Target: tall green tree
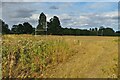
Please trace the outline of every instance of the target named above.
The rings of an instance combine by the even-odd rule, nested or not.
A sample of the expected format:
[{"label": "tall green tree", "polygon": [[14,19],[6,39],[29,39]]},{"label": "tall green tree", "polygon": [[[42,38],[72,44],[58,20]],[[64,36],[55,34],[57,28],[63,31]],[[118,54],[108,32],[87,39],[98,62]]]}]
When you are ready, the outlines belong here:
[{"label": "tall green tree", "polygon": [[33,32],[33,28],[31,24],[27,22],[24,22],[23,25],[24,29],[24,33],[27,34],[32,34]]},{"label": "tall green tree", "polygon": [[105,28],[103,31],[103,36],[111,36],[115,34],[115,31],[111,28]]},{"label": "tall green tree", "polygon": [[55,16],[49,20],[51,21],[49,22],[48,23],[48,33],[56,35],[58,34],[62,34],[61,29],[62,29],[60,23],[59,18],[56,16]]},{"label": "tall green tree", "polygon": [[9,30],[8,24],[7,24],[0,19],[0,28],[2,28],[2,31],[0,33],[2,32],[2,34],[9,34],[10,32],[10,28]]}]

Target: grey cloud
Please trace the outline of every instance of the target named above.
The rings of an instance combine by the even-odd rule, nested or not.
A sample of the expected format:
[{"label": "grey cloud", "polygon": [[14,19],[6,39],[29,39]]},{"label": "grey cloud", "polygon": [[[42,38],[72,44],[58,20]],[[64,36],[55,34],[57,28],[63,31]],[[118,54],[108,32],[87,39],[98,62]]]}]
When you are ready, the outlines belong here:
[{"label": "grey cloud", "polygon": [[64,19],[61,20],[64,22],[68,22],[72,20],[71,18],[66,19],[68,18]]},{"label": "grey cloud", "polygon": [[27,9],[20,9],[16,11],[19,12],[23,12],[24,13],[29,12],[30,13],[35,11],[37,10],[32,10],[25,8]]},{"label": "grey cloud", "polygon": [[50,9],[60,9],[56,6],[50,6],[49,10]]},{"label": "grey cloud", "polygon": [[29,18],[38,10],[31,6],[33,4],[29,3],[25,3],[13,2],[3,2],[2,7],[2,20],[4,20],[8,25],[9,23],[9,27],[10,27],[15,24],[26,22],[26,21],[31,23],[33,25],[37,24],[35,20]]},{"label": "grey cloud", "polygon": [[[37,11],[37,10],[29,8],[30,7],[26,4],[24,4],[16,2],[8,3],[9,2],[4,2],[2,6],[3,6],[2,9],[3,17],[10,18],[8,19],[15,18],[26,18],[32,16],[33,13]],[[23,5],[21,6],[17,4],[19,4]],[[29,7],[26,7],[27,6]],[[9,14],[8,15],[8,13],[9,13]]]},{"label": "grey cloud", "polygon": [[15,12],[15,13],[9,15],[9,18],[24,18],[29,17],[33,14],[30,13],[29,14],[27,13],[19,13]]},{"label": "grey cloud", "polygon": [[25,0],[2,0],[2,2],[23,2]]},{"label": "grey cloud", "polygon": [[111,18],[117,20],[119,19],[120,21],[120,16],[115,16]]},{"label": "grey cloud", "polygon": [[0,8],[2,8],[2,2],[0,0]]},{"label": "grey cloud", "polygon": [[[29,10],[29,9],[19,9],[19,10],[17,10],[13,14],[10,15],[11,18],[26,18],[32,16],[32,13],[35,12],[36,10]],[[14,14],[14,15],[13,15]]]}]

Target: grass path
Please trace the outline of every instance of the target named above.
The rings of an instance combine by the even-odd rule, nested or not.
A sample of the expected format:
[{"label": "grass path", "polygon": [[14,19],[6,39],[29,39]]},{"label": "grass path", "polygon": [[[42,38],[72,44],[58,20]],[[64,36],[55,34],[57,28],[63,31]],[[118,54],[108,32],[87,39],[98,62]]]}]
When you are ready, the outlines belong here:
[{"label": "grass path", "polygon": [[68,61],[57,65],[57,68],[56,66],[51,69],[48,69],[46,76],[46,77],[57,78],[102,78],[113,77],[117,77],[115,76],[115,72],[114,68],[117,62],[117,57],[118,49],[117,42],[113,41],[118,38],[106,37],[80,37],[79,40],[80,38],[80,42],[79,46],[77,43],[76,47],[76,51],[77,50],[79,51],[74,55],[71,57],[70,57]]}]

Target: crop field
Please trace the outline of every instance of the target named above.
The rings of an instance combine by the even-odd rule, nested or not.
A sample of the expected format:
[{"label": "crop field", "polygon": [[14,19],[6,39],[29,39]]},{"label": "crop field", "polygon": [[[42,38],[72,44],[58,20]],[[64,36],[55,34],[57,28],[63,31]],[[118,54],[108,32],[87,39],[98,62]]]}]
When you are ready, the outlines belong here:
[{"label": "crop field", "polygon": [[118,37],[88,36],[49,36],[51,35],[45,36],[44,36],[24,35],[3,35],[1,40],[0,40],[2,47],[2,77],[5,78],[9,78],[7,77],[14,78],[117,78],[118,72]]}]

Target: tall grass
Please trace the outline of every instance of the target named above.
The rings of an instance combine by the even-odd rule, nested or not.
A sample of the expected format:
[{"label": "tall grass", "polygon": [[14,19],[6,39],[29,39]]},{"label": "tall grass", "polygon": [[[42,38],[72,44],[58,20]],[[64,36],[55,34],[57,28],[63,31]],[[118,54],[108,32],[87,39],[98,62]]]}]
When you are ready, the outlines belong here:
[{"label": "tall grass", "polygon": [[30,35],[5,35],[3,36],[2,49],[2,68],[2,73],[4,78],[10,77],[11,78],[27,78],[31,77],[38,78],[44,77],[44,73],[45,74],[47,73],[44,71],[48,70],[46,69],[54,65],[56,65],[67,60],[70,56],[74,54],[72,47],[69,46],[68,42],[65,41],[64,38],[60,37],[54,37],[48,36],[50,37],[42,36],[35,36],[37,37]]},{"label": "tall grass", "polygon": [[[95,51],[89,49],[96,49],[98,49],[94,47],[98,47],[103,50],[105,50],[101,47],[106,47],[107,50],[108,49],[107,44],[113,42],[113,43],[117,44],[118,40],[117,41],[115,37],[115,40],[111,41],[111,39],[112,38],[107,39],[108,38],[96,37],[92,37],[66,36],[42,36],[24,35],[3,35],[2,38],[2,48],[1,47],[0,49],[2,49],[2,76],[4,78],[42,78],[46,77],[47,73],[47,71],[52,70],[52,68],[55,68],[58,64],[66,62],[71,59],[73,58],[70,58],[76,54],[80,55],[77,57],[82,58],[81,56],[82,56],[89,60],[91,58],[88,56],[92,55],[92,57],[95,57],[96,53],[91,53]],[[116,57],[111,57],[110,59],[111,61],[111,58],[115,58],[112,60],[115,64],[111,67],[107,69],[106,68],[107,65],[102,67],[101,70],[103,73],[103,75],[110,75],[109,77],[111,78],[111,74],[114,73],[115,75],[116,76],[112,75],[114,77],[116,77],[118,66],[117,61],[118,61],[116,53],[115,53]],[[107,40],[105,39],[109,40],[111,42],[106,43],[106,45],[104,45],[104,40]],[[103,42],[102,43],[99,39],[103,40]],[[95,39],[96,40],[96,41],[92,41]],[[98,51],[98,55],[100,54]],[[110,58],[108,56],[108,58],[106,57],[108,59]],[[82,64],[82,60],[81,63],[79,64]],[[92,39],[90,38],[94,38],[94,39]],[[106,61],[105,65],[107,63]],[[82,51],[84,52],[79,52]],[[114,51],[116,52],[118,51]],[[112,56],[114,56],[113,54]],[[87,64],[86,62],[85,64]],[[91,65],[90,67],[92,67]],[[99,65],[98,67],[100,67]],[[92,47],[93,45],[93,48]],[[92,52],[89,52],[90,51]],[[89,53],[91,54],[88,54]],[[83,61],[84,63],[84,60]],[[92,66],[92,63],[91,64]]]}]

